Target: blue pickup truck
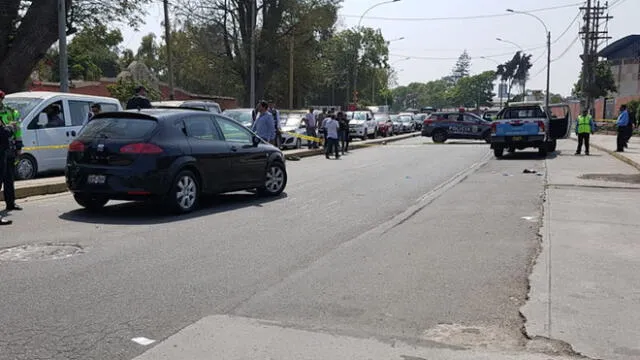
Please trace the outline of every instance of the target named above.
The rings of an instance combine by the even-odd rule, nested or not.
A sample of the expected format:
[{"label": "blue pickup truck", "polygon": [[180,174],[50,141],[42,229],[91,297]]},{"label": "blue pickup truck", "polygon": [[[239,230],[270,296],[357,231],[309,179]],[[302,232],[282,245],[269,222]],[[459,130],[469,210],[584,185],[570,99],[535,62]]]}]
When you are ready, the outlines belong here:
[{"label": "blue pickup truck", "polygon": [[569,137],[572,129],[572,120],[569,106],[564,104],[551,105],[546,113],[541,102],[513,102],[502,109],[491,124],[491,147],[494,151],[494,155],[498,158],[502,157],[505,150],[512,152],[529,148],[537,148],[540,155],[544,156],[556,150],[556,143],[558,139],[565,139]]}]

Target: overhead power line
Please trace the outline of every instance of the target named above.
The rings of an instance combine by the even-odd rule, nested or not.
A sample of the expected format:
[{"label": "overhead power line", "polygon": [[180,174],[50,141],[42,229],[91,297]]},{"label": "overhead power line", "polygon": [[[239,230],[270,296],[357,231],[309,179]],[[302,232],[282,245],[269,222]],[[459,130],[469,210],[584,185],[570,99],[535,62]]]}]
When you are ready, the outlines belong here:
[{"label": "overhead power line", "polygon": [[[480,15],[462,16],[440,17],[416,18],[403,18],[381,17],[363,17],[364,19],[394,21],[437,21],[460,20],[478,19],[495,18],[513,16],[518,14],[508,12],[500,13]],[[532,13],[553,10],[573,7],[582,5],[582,1],[578,3],[575,3],[551,7],[526,10],[524,12]],[[361,18],[361,15],[342,15],[343,17],[350,18]]]}]

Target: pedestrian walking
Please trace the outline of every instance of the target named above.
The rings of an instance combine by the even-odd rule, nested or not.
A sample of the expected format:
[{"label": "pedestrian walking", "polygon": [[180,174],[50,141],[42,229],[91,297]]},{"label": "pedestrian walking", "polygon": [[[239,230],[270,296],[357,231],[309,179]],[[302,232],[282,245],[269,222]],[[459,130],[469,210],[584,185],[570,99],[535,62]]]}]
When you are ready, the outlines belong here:
[{"label": "pedestrian walking", "polygon": [[580,155],[582,150],[583,142],[585,149],[585,155],[589,155],[590,145],[589,146],[590,136],[595,130],[595,124],[592,117],[587,109],[582,111],[582,115],[578,116],[575,131],[578,137],[578,146],[575,155]]},{"label": "pedestrian walking", "polygon": [[276,128],[272,114],[268,110],[268,103],[265,101],[261,101],[258,105],[258,110],[259,114],[252,127],[252,129],[259,137],[268,142],[275,145],[275,128]]},{"label": "pedestrian walking", "polygon": [[344,112],[340,111],[337,116],[338,124],[339,122],[340,139],[340,143],[341,151],[343,155],[348,151],[350,141],[349,126],[349,120]]},{"label": "pedestrian walking", "polygon": [[147,92],[145,87],[140,85],[134,89],[135,95],[127,101],[126,110],[134,109],[138,109],[138,110],[142,109],[153,108],[149,100],[146,96]]},{"label": "pedestrian walking", "polygon": [[624,152],[625,138],[626,140],[628,124],[630,121],[626,103],[620,106],[620,113],[616,122],[617,128],[617,147],[616,152]]},{"label": "pedestrian walking", "polygon": [[[308,113],[305,115],[304,120],[306,128],[306,135],[310,137],[317,138],[317,123],[313,108],[310,108]],[[317,149],[319,144],[313,140],[308,140],[307,143],[309,149]]]},{"label": "pedestrian walking", "polygon": [[7,133],[11,133],[1,161],[3,162],[4,168],[2,179],[3,193],[6,205],[6,211],[19,211],[23,208],[15,203],[15,181],[16,161],[21,153],[23,147],[21,126],[20,121],[20,113],[16,110],[4,104],[5,93],[0,90],[0,119],[3,125],[6,129]]},{"label": "pedestrian walking", "polygon": [[335,154],[335,158],[338,159],[340,158],[338,143],[339,136],[338,134],[339,128],[339,124],[337,120],[331,117],[327,117],[325,120],[325,124],[324,126],[326,137],[325,155],[327,159],[330,159],[330,155],[332,152]]}]

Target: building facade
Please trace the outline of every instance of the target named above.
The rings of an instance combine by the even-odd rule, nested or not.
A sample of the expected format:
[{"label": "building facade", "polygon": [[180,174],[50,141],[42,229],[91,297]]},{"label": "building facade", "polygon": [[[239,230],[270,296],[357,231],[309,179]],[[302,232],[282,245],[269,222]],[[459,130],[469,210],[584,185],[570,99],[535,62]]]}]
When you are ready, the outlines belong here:
[{"label": "building facade", "polygon": [[640,35],[630,35],[612,43],[600,51],[599,56],[605,58],[610,64],[616,86],[618,91],[610,97],[606,99],[598,99],[595,103],[595,111],[597,119],[608,118],[608,119],[615,118],[618,113],[619,106],[633,100],[640,99]]}]

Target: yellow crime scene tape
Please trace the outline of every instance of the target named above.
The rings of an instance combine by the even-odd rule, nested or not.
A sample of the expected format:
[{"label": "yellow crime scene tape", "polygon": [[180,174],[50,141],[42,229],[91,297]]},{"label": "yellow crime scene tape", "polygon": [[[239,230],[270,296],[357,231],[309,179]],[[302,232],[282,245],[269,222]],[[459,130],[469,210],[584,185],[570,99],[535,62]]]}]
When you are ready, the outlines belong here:
[{"label": "yellow crime scene tape", "polygon": [[45,150],[64,149],[68,148],[69,144],[66,144],[62,145],[53,145],[41,146],[23,147],[22,151],[30,151]]},{"label": "yellow crime scene tape", "polygon": [[318,138],[300,134],[293,132],[286,132],[281,135],[287,135],[306,140],[319,143],[323,143],[324,141],[324,139],[322,138]]}]

